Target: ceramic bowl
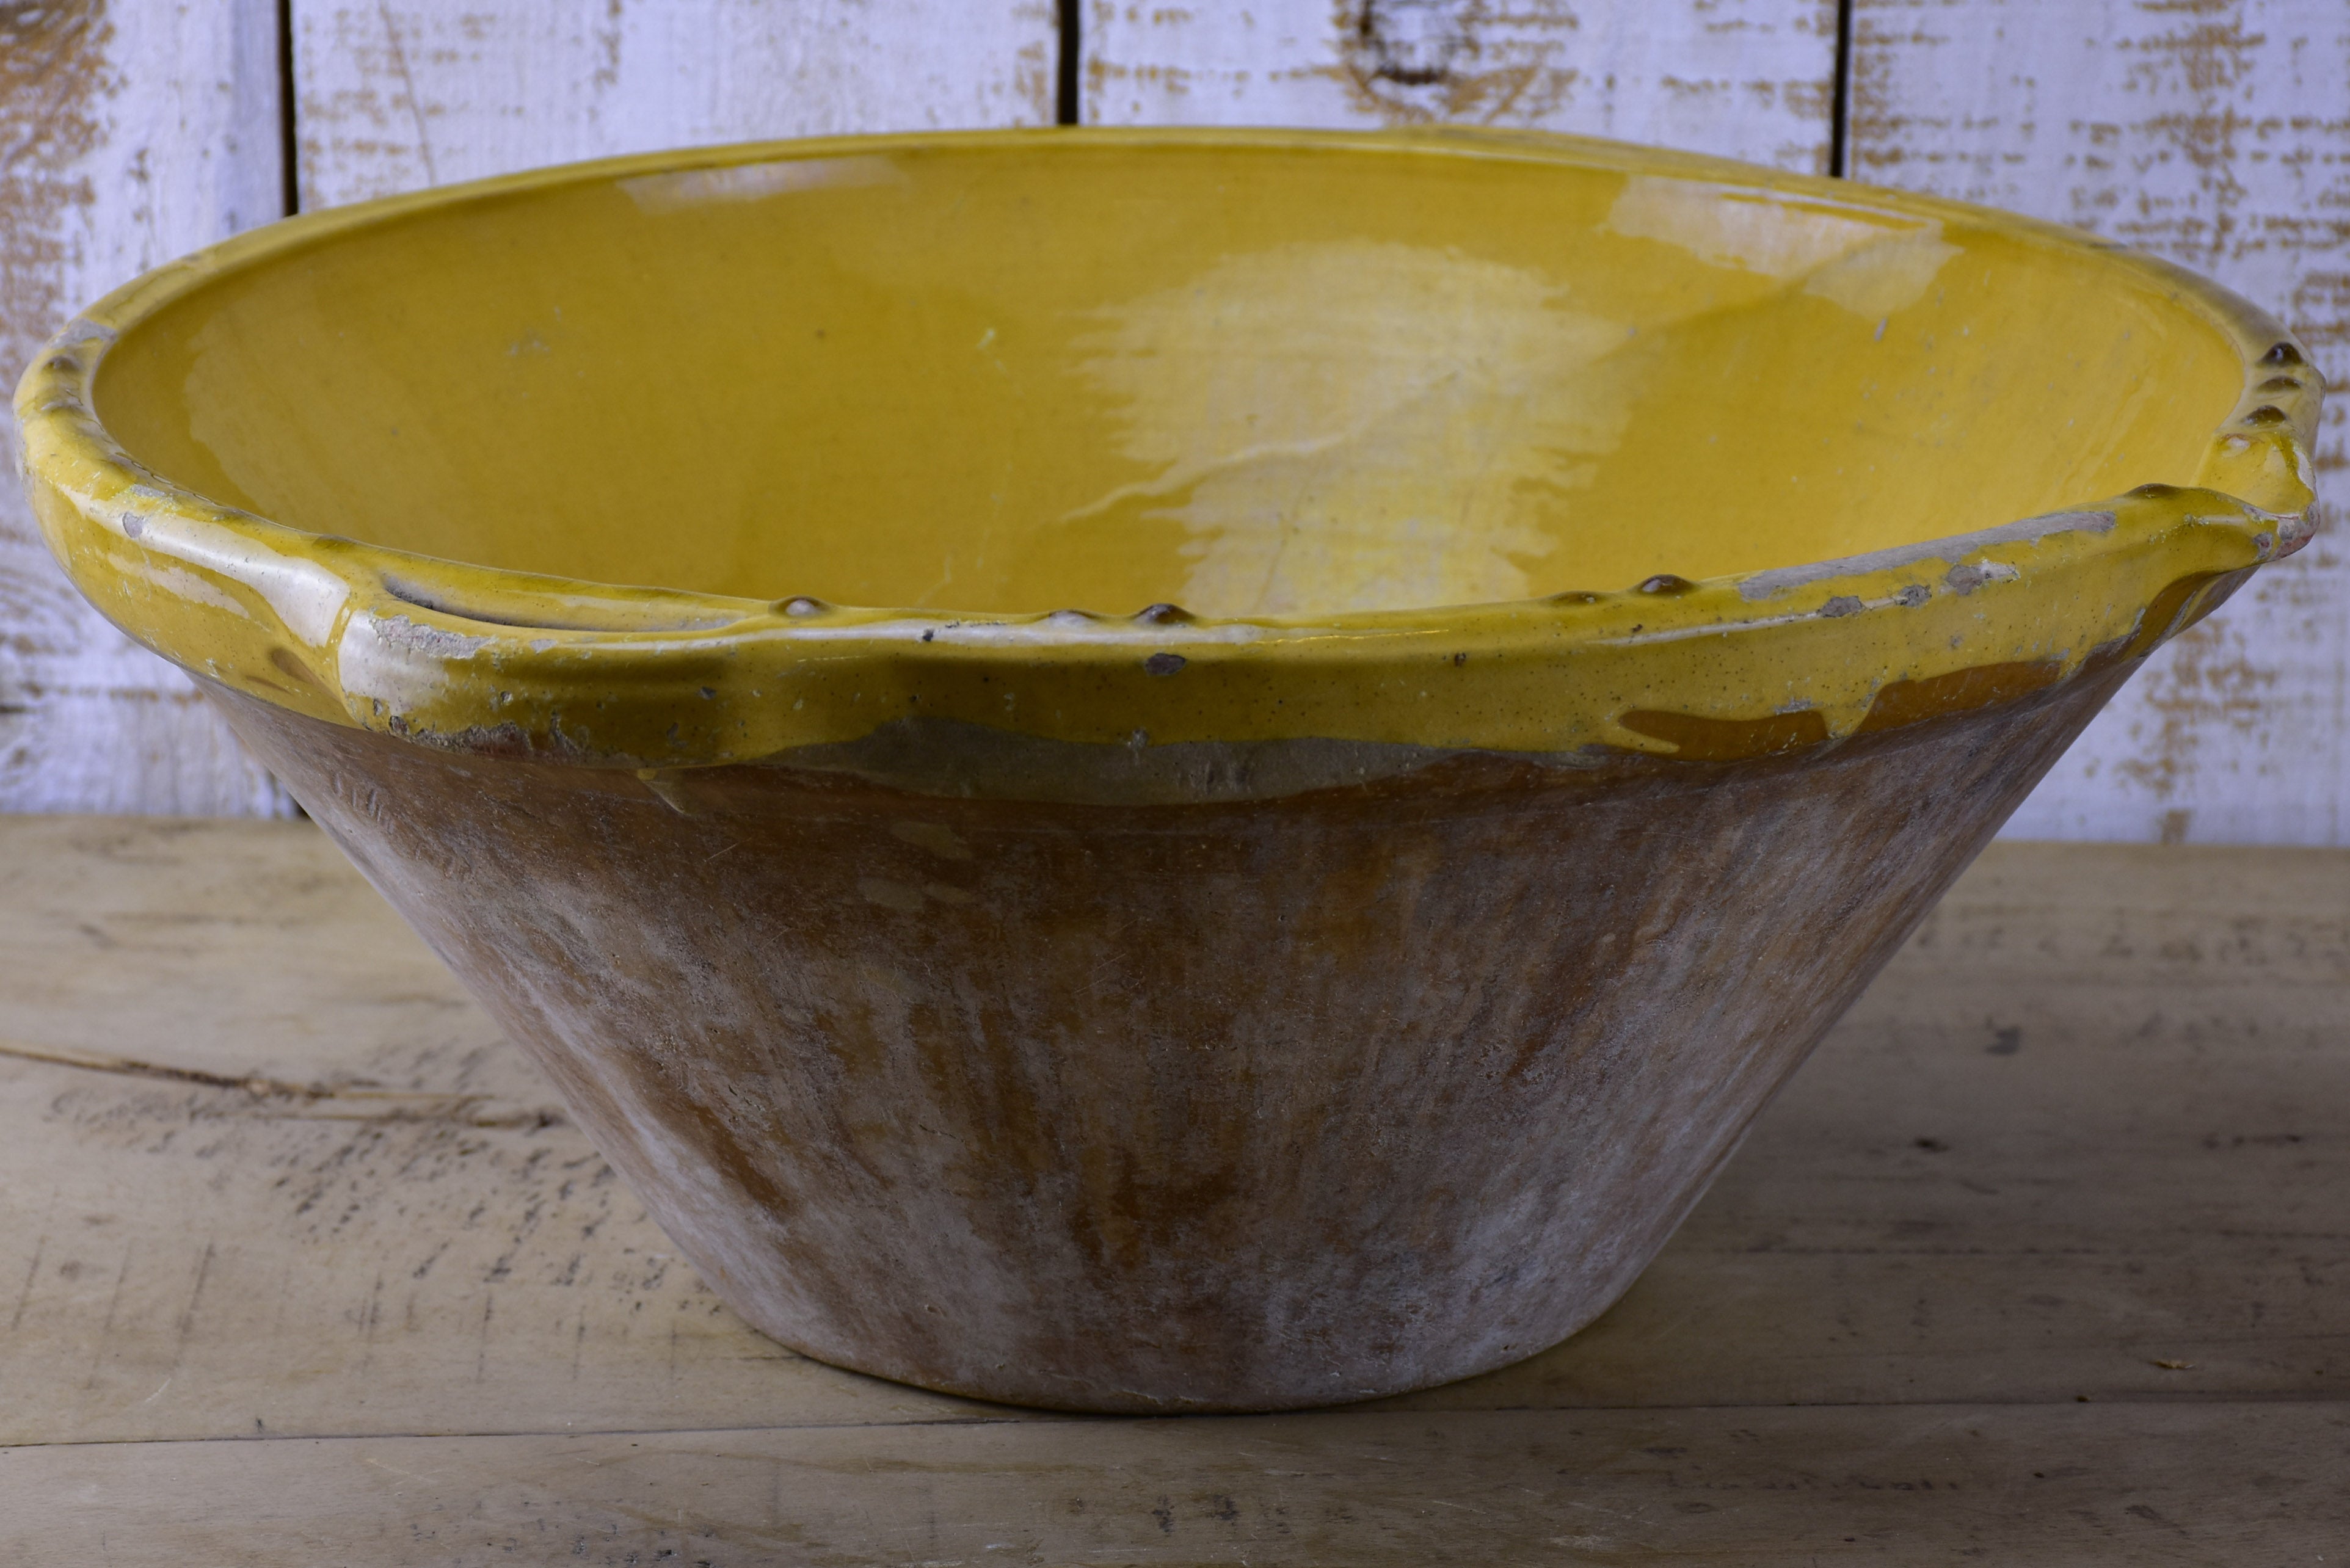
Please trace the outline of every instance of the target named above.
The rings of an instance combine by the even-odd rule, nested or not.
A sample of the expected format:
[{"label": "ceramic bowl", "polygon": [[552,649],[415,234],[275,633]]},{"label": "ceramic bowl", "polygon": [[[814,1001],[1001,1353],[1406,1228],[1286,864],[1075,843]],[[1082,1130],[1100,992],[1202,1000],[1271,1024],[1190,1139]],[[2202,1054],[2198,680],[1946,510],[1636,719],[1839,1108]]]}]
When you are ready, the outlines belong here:
[{"label": "ceramic bowl", "polygon": [[555,1082],[577,1119],[711,1285],[754,1325],[812,1356],[938,1389],[1081,1410],[1242,1410],[1353,1400],[1470,1376],[1558,1342],[1617,1298],[1686,1214],[1759,1108],[2070,740],[2148,653],[2307,535],[2317,375],[2276,323],[2205,282],[2071,233],[1924,198],[1604,144],[1525,136],[1152,131],[932,136],[702,151],[563,169],[313,215],[241,237],[137,281],[70,326],[27,374],[17,404],[40,525],[76,584],[123,629],[180,665]]}]

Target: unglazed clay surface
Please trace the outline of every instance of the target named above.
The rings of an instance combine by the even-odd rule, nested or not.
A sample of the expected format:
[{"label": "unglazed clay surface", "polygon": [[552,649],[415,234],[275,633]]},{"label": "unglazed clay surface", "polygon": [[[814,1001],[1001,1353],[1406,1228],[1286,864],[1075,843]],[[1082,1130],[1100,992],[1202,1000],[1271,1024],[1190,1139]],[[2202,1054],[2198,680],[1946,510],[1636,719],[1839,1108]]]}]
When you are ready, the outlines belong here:
[{"label": "unglazed clay surface", "polygon": [[2321,389],[2302,349],[2257,310],[2186,275],[1998,213],[1563,138],[1156,133],[905,138],[726,150],[561,170],[297,221],[141,279],[69,327],[19,389],[33,500],[59,559],[117,622],[197,673],[250,743],[536,1058],[678,1243],[749,1322],[826,1360],[967,1394],[1088,1410],[1243,1410],[1355,1399],[1456,1378],[1539,1350],[1602,1311],[1662,1243],[1762,1104],[2098,706],[2147,654],[2310,535],[2307,448]]},{"label": "unglazed clay surface", "polygon": [[1637,760],[1582,770],[1484,754],[1437,755],[1370,783],[1227,804],[1116,805],[956,798],[789,766],[701,769],[656,792],[626,774],[446,754],[304,718],[217,689],[243,734],[537,1061],[705,1279],[753,1324],[813,1356],[933,1387],[1024,1403],[1127,1411],[1271,1408],[1345,1401],[1448,1381],[1521,1358],[1572,1333],[1614,1301],[1665,1241],[1760,1107],[2128,670],[2117,665],[2026,701],[1866,738],[1816,758],[1718,765]]}]

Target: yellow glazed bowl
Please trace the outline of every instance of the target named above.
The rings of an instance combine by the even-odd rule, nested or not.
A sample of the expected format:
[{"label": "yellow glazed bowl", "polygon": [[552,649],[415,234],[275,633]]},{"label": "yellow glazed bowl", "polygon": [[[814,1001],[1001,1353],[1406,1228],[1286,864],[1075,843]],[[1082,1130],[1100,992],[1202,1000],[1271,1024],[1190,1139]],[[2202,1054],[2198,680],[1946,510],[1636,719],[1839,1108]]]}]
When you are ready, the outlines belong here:
[{"label": "yellow glazed bowl", "polygon": [[1670,1232],[1754,1111],[2095,709],[2150,650],[2308,536],[2318,376],[2277,323],[2204,281],[2069,232],[1943,202],[1598,142],[1491,133],[1060,132],[864,139],[702,151],[553,170],[290,220],[149,274],[68,327],[19,388],[27,482],[46,536],[80,589],[130,635],[193,672],[253,745],[555,1077],[583,1123],[720,1292],[764,1330],[828,1360],[983,1396],[1088,1408],[1257,1408],[1363,1397],[1461,1376],[1540,1349],[1603,1309]]}]

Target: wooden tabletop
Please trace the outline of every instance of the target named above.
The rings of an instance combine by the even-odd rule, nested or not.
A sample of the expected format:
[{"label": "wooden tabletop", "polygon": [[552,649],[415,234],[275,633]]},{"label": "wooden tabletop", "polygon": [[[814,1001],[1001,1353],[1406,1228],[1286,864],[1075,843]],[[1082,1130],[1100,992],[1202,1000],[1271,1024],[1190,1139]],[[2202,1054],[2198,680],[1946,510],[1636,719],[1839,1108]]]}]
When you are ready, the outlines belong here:
[{"label": "wooden tabletop", "polygon": [[1989,853],[1764,1116],[1719,1185],[1624,1303],[1565,1345],[1477,1381],[1335,1412],[1139,1421],[1052,1416],[938,1397],[810,1363],[749,1332],[698,1281],[479,1010],[307,825],[0,816],[0,1557],[119,1564],[1368,1563],[2350,1563],[2350,852],[2001,845]]}]

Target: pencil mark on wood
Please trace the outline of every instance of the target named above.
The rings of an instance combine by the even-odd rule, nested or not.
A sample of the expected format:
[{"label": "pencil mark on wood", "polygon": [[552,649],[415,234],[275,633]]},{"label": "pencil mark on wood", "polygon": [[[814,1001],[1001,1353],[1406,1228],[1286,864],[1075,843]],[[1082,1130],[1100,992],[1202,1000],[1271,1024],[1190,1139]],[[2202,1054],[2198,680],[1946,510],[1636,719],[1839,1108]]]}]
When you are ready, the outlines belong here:
[{"label": "pencil mark on wood", "polygon": [[405,103],[414,130],[416,153],[423,167],[424,183],[429,186],[440,183],[421,101],[397,24],[388,5],[379,0],[376,12],[380,22],[386,50],[401,88],[398,101]]},{"label": "pencil mark on wood", "polygon": [[[23,1284],[9,1324],[9,1332],[12,1335],[19,1330],[47,1251],[48,1241],[46,1218],[37,1233],[30,1262],[27,1265]],[[55,1202],[52,1192],[52,1209]]]}]

